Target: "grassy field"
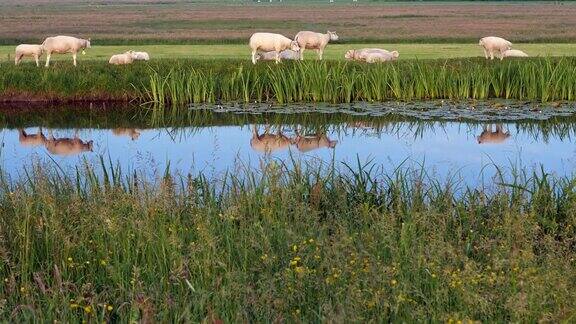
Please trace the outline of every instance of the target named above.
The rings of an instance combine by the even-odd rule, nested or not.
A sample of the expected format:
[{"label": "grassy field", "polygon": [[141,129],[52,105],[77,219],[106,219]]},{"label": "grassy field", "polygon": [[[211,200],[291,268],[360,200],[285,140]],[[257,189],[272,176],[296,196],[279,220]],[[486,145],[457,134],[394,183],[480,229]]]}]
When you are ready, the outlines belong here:
[{"label": "grassy field", "polygon": [[70,34],[117,44],[129,41],[156,43],[162,42],[185,43],[192,41],[227,42],[243,42],[254,31],[272,31],[292,36],[300,30],[313,30],[318,31],[335,30],[340,34],[342,42],[359,42],[364,39],[373,42],[471,42],[488,35],[501,35],[515,42],[576,42],[576,3],[569,1],[559,3],[550,1],[546,2],[390,2],[360,1],[356,3],[342,0],[332,4],[327,1],[301,1],[287,0],[282,3],[265,1],[258,3],[251,1],[183,1],[177,0],[79,1],[59,0],[55,1],[33,0],[16,1],[10,0],[0,2],[0,43],[11,44],[22,42],[40,42],[47,36],[57,34]]},{"label": "grassy field", "polygon": [[419,171],[384,175],[369,166],[352,168],[352,172],[320,171],[315,167],[286,170],[272,162],[260,172],[238,171],[224,183],[206,181],[204,177],[163,178],[154,185],[107,167],[106,180],[98,181],[91,168],[80,170],[76,178],[57,175],[42,165],[29,172],[30,179],[10,184],[1,176],[0,190],[0,318],[15,322],[203,322],[220,323],[243,322],[468,322],[573,322],[576,318],[576,210],[575,179],[554,179],[545,175],[527,175],[491,188],[462,188],[456,183],[441,183]]},{"label": "grassy field", "polygon": [[[203,59],[245,59],[250,62],[251,51],[247,44],[205,45],[138,45],[100,46],[95,39],[92,48],[87,50],[85,56],[79,56],[80,64],[82,64],[82,60],[108,60],[111,55],[125,52],[130,49],[149,52],[152,59],[178,59],[182,58]],[[344,60],[344,54],[348,49],[371,47],[376,47],[400,51],[400,60],[411,59],[440,59],[474,57],[483,57],[482,48],[475,43],[467,44],[404,44],[400,43],[366,44],[332,44],[327,47],[323,58],[330,60]],[[530,55],[543,57],[552,56],[576,56],[576,43],[572,44],[559,43],[551,44],[516,44],[514,48],[523,50]],[[0,62],[7,61],[13,62],[15,46],[0,46]],[[54,55],[51,59],[72,61],[71,55]],[[305,57],[309,59],[317,59],[315,51],[305,51]],[[33,62],[29,59],[24,59],[28,62]]]}]

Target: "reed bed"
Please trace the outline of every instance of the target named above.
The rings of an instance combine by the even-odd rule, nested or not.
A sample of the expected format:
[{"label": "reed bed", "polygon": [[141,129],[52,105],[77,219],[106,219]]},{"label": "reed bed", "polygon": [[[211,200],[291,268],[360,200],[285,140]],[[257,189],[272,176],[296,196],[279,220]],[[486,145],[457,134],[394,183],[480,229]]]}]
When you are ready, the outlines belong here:
[{"label": "reed bed", "polygon": [[524,60],[488,61],[480,59],[428,60],[410,60],[384,64],[369,65],[339,61],[323,62],[312,61],[298,62],[285,62],[279,65],[264,63],[253,66],[249,62],[234,60],[207,61],[197,60],[158,60],[149,64],[140,62],[132,66],[110,67],[101,62],[82,62],[79,68],[75,69],[66,62],[57,62],[51,69],[40,69],[30,66],[15,67],[3,62],[1,67],[3,72],[0,76],[0,98],[36,97],[55,100],[134,100],[172,106],[194,103],[261,102],[273,102],[281,104],[309,102],[346,103],[357,101],[376,102],[390,100],[412,101],[417,100],[442,99],[459,100],[501,98],[547,102],[564,100],[571,101],[576,100],[576,58],[533,58]]},{"label": "reed bed", "polygon": [[422,170],[399,170],[385,175],[377,165],[361,164],[342,168],[267,163],[261,170],[243,170],[212,182],[202,175],[175,177],[165,176],[154,181],[124,173],[112,163],[103,159],[99,168],[80,166],[75,174],[64,174],[45,164],[29,169],[20,180],[11,181],[1,172],[0,186],[0,317],[11,322],[262,322],[278,321],[295,322],[466,322],[572,322],[576,317],[576,178],[554,178],[546,173],[500,175],[489,187],[466,188],[453,181],[439,181]]}]

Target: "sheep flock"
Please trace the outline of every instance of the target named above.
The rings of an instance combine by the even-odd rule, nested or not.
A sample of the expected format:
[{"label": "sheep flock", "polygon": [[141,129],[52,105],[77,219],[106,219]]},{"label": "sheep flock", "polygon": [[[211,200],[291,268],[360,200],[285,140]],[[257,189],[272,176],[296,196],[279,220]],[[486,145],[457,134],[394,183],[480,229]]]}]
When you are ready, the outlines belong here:
[{"label": "sheep flock", "polygon": [[[282,60],[304,60],[304,50],[314,50],[317,54],[318,59],[322,60],[324,51],[330,42],[337,41],[339,37],[336,32],[330,31],[323,33],[308,31],[299,31],[293,39],[277,33],[257,32],[252,35],[249,40],[249,46],[251,50],[251,60],[254,65],[259,61],[274,61],[279,64]],[[72,54],[74,67],[77,65],[77,55],[80,51],[84,55],[86,49],[91,48],[91,39],[84,39],[68,36],[47,37],[42,44],[22,44],[17,46],[15,50],[15,65],[19,64],[24,57],[33,57],[38,67],[40,57],[46,53],[45,67],[49,66],[51,54]],[[512,49],[512,43],[501,37],[489,36],[480,39],[478,44],[483,48],[485,58],[493,60],[495,57],[501,60],[508,57],[529,57],[522,50]],[[346,60],[370,63],[380,63],[393,61],[399,58],[399,51],[377,48],[349,49],[343,54]],[[139,52],[131,50],[122,53],[112,55],[108,64],[117,65],[131,64],[135,61],[141,60],[148,61],[151,56],[146,52]]]}]

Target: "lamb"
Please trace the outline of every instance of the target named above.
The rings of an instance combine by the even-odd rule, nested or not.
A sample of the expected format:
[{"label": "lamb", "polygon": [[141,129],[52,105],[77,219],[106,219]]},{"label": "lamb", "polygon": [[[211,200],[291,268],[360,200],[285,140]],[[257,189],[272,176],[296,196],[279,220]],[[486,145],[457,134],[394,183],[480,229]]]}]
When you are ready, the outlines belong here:
[{"label": "lamb", "polygon": [[[297,52],[290,50],[285,50],[280,53],[281,60],[299,60],[301,55]],[[277,52],[275,51],[272,51],[268,52],[258,53],[256,59],[259,60],[266,60],[270,61],[276,59]]]},{"label": "lamb", "polygon": [[368,59],[370,59],[369,63],[373,63],[377,61],[388,61],[397,59],[399,56],[399,52],[395,51],[390,52],[390,51],[384,49],[372,48],[363,48],[365,49],[354,50],[350,50],[345,53],[345,57],[347,60],[364,61],[368,62]]},{"label": "lamb", "polygon": [[528,57],[528,55],[524,52],[520,50],[515,50],[511,49],[504,52],[503,55],[505,57]]},{"label": "lamb", "polygon": [[258,52],[262,52],[277,51],[275,60],[278,64],[281,60],[280,53],[286,49],[290,49],[294,51],[299,52],[300,48],[297,42],[290,39],[282,35],[273,33],[267,33],[259,32],[255,33],[250,37],[249,44],[252,50],[252,60],[253,64],[257,64],[256,55]]},{"label": "lamb", "polygon": [[297,41],[300,48],[300,59],[303,60],[304,56],[303,54],[305,49],[313,49],[317,51],[319,59],[322,60],[323,52],[325,48],[330,41],[337,41],[339,38],[336,32],[327,31],[327,33],[325,34],[308,31],[301,31],[295,35],[295,40]]},{"label": "lamb", "polygon": [[109,64],[118,65],[130,64],[134,61],[136,56],[134,52],[132,51],[127,51],[126,53],[113,55],[112,56],[109,61]]},{"label": "lamb", "polygon": [[150,58],[148,53],[146,52],[134,52],[135,55],[134,60],[141,60],[148,61]]},{"label": "lamb", "polygon": [[45,39],[42,45],[43,51],[47,53],[47,57],[45,66],[48,67],[52,53],[63,54],[68,53],[72,53],[74,66],[77,66],[77,53],[81,50],[83,55],[86,48],[91,48],[90,39],[86,40],[73,37],[69,36],[56,36],[54,37],[49,37]]},{"label": "lamb", "polygon": [[504,57],[503,53],[506,51],[511,49],[512,43],[504,39],[499,37],[490,36],[488,37],[480,38],[479,45],[483,47],[486,60],[490,57],[491,60],[494,59],[494,54],[502,60]]},{"label": "lamb", "polygon": [[43,54],[43,50],[42,45],[23,44],[16,46],[15,53],[15,65],[18,65],[22,59],[22,58],[27,56],[30,57],[34,57],[37,66],[39,66],[39,59],[42,55]]}]

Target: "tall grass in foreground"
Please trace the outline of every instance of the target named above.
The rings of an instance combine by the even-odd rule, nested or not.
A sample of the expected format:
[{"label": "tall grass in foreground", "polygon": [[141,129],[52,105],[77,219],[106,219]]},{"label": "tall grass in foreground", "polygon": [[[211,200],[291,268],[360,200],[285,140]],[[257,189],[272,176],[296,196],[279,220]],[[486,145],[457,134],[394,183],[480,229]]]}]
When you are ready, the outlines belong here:
[{"label": "tall grass in foreground", "polygon": [[576,317],[576,179],[555,179],[545,174],[519,174],[505,184],[498,178],[491,189],[461,188],[455,182],[439,182],[422,171],[400,171],[384,175],[371,165],[352,166],[348,171],[268,164],[261,170],[229,175],[223,181],[211,182],[201,175],[178,178],[163,177],[156,183],[146,182],[102,162],[104,177],[88,166],[71,177],[34,167],[20,182],[10,183],[3,175],[0,188],[0,318],[13,322],[35,321],[194,322],[204,321],[245,322],[295,321],[362,322],[370,321],[427,322],[469,320],[487,322],[575,321]]},{"label": "tall grass in foreground", "polygon": [[57,62],[48,69],[35,67],[29,64],[16,67],[8,63],[0,63],[0,99],[11,98],[32,98],[56,100],[134,100],[177,105],[192,103],[236,102],[276,102],[281,103],[310,102],[346,103],[354,101],[364,101],[450,99],[454,100],[500,98],[539,101],[576,100],[576,58],[533,58],[499,62],[487,61],[483,59],[420,60],[408,60],[385,64],[370,65],[338,61],[325,61],[285,62],[279,65],[264,63],[254,66],[246,61],[236,60],[158,60],[147,63],[139,62],[129,66],[109,66],[103,62],[81,62],[78,68],[74,68],[67,62]]}]

